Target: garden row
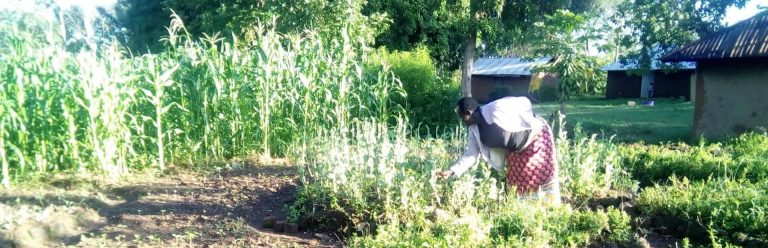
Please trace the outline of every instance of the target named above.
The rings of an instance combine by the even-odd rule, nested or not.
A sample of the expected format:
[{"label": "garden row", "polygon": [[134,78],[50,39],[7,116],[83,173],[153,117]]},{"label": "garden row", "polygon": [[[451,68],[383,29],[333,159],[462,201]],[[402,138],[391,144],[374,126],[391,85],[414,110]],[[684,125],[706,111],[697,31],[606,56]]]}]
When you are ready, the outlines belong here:
[{"label": "garden row", "polygon": [[507,194],[503,176],[481,163],[460,179],[441,181],[433,174],[447,167],[463,149],[461,129],[437,139],[421,139],[409,137],[406,126],[369,123],[354,128],[343,135],[334,135],[312,142],[316,152],[302,162],[302,185],[297,200],[289,209],[294,220],[309,221],[321,227],[342,230],[351,235],[350,245],[367,247],[416,246],[440,246],[579,247],[602,244],[629,245],[638,242],[646,231],[672,235],[701,244],[733,244],[747,246],[765,246],[768,220],[768,207],[766,171],[768,134],[753,133],[720,143],[649,145],[617,145],[610,140],[587,135],[577,128],[571,136],[559,130],[557,143],[565,206],[551,206],[540,202],[519,199],[513,194]]},{"label": "garden row", "polygon": [[690,238],[694,241],[701,242],[729,243],[751,247],[768,247],[768,159],[768,133],[750,133],[722,142],[707,143],[703,141],[694,147],[683,144],[645,146],[641,149],[636,145],[631,145],[621,150],[627,167],[642,185],[648,185],[639,193],[638,206],[646,218],[644,226],[662,232]]}]

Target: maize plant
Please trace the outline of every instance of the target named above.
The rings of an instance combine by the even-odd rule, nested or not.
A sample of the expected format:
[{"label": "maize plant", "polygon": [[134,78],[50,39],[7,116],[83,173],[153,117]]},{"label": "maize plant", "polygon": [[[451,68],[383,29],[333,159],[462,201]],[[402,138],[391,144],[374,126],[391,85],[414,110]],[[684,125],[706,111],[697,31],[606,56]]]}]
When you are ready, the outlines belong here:
[{"label": "maize plant", "polygon": [[329,130],[344,130],[358,118],[386,120],[398,115],[399,108],[391,107],[390,97],[402,95],[399,83],[385,67],[364,63],[366,44],[351,38],[345,29],[338,30],[340,41],[326,42],[311,32],[286,36],[273,31],[274,22],[257,26],[248,31],[248,39],[225,38],[220,34],[191,36],[178,16],[173,15],[163,53],[136,56],[117,44],[98,46],[91,43],[76,51],[67,48],[63,30],[67,28],[55,19],[47,22],[42,36],[18,22],[4,24],[3,30],[11,30],[0,48],[0,69],[3,73],[0,83],[0,158],[3,185],[7,187],[16,179],[33,174],[63,171],[94,171],[114,179],[131,170],[150,166],[162,170],[175,163],[206,164],[213,161],[257,153],[267,156],[285,156],[289,154],[306,154],[303,144]]}]

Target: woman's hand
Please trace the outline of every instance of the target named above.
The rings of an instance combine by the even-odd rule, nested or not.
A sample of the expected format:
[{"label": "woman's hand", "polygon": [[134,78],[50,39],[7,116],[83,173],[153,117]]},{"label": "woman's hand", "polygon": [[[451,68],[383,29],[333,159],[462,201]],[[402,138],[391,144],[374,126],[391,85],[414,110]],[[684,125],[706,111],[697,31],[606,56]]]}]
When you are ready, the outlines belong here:
[{"label": "woman's hand", "polygon": [[444,179],[454,175],[454,172],[451,170],[443,170],[445,171],[437,172],[436,175],[439,179]]}]

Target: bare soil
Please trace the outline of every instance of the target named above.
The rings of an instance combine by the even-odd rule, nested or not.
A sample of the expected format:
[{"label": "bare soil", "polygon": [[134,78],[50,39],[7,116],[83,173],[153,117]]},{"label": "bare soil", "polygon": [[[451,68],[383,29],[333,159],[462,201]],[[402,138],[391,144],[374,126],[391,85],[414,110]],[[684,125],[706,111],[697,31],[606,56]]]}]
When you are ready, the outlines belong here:
[{"label": "bare soil", "polygon": [[[211,173],[199,173],[188,171],[175,172],[168,176],[139,178],[95,190],[70,195],[70,189],[66,194],[33,190],[17,190],[0,193],[0,204],[18,207],[28,205],[47,207],[57,205],[80,209],[94,210],[97,215],[89,218],[73,218],[93,220],[88,222],[75,221],[72,228],[85,231],[70,230],[64,235],[49,235],[56,224],[34,222],[33,229],[43,227],[44,231],[31,231],[20,225],[0,231],[0,246],[33,247],[37,245],[87,247],[99,246],[104,247],[338,247],[342,245],[334,233],[317,234],[311,230],[301,230],[297,233],[279,233],[262,226],[262,220],[270,215],[280,220],[286,220],[285,206],[294,200],[297,180],[295,167],[284,163],[266,164],[246,161],[234,164],[231,169],[224,169]],[[15,235],[15,233],[32,233],[32,235]],[[53,218],[47,222],[56,222],[58,218]],[[61,212],[73,212],[70,208]]]}]

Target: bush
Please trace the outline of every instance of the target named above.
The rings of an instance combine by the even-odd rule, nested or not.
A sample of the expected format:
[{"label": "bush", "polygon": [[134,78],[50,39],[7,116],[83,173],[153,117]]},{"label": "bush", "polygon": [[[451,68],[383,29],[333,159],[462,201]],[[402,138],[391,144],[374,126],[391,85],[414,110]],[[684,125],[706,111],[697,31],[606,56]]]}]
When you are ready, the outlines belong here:
[{"label": "bush", "polygon": [[439,75],[436,70],[435,64],[425,47],[419,47],[411,51],[396,51],[390,52],[382,48],[378,52],[379,59],[384,60],[386,64],[391,65],[391,70],[400,80],[407,95],[405,102],[401,103],[406,109],[412,126],[419,127],[420,134],[428,134],[439,133],[434,129],[441,128],[448,128],[458,123],[453,108],[460,95],[460,90],[458,78],[451,75]]}]

